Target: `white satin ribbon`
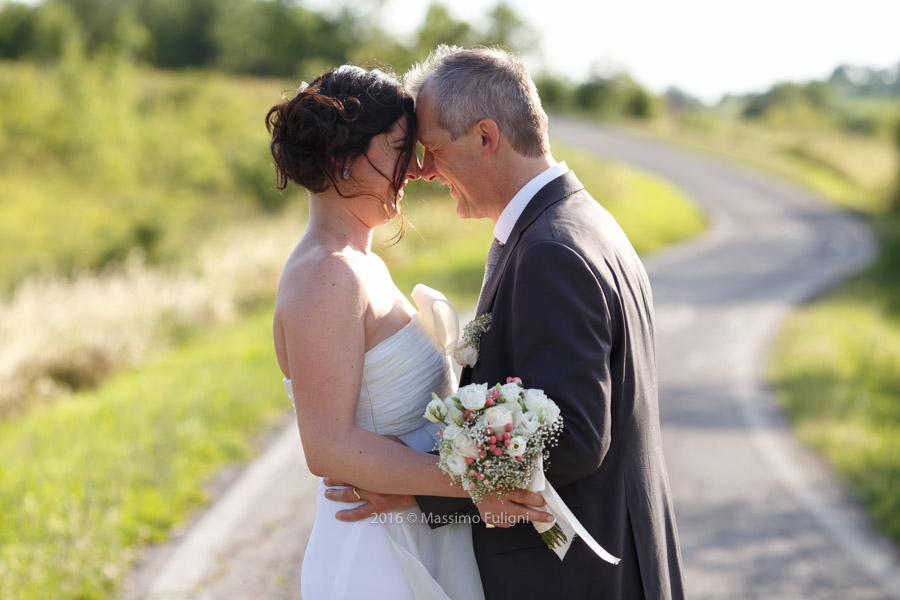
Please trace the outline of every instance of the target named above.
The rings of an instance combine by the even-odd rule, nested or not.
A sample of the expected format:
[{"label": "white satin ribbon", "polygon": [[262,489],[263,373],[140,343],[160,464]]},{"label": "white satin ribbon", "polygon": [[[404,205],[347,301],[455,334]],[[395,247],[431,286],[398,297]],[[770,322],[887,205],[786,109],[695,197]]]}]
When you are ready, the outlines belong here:
[{"label": "white satin ribbon", "polygon": [[[562,561],[574,539],[575,534],[579,535],[593,552],[603,560],[614,565],[620,564],[621,559],[613,556],[596,541],[566,505],[544,475],[542,457],[540,457],[536,466],[536,472],[531,484],[529,490],[540,494],[546,501],[546,506],[536,510],[545,510],[551,513],[555,519],[555,523],[559,525],[566,537],[567,541],[559,547],[551,548]],[[532,522],[534,528],[540,533],[547,531],[553,527],[554,523]]]},{"label": "white satin ribbon", "polygon": [[432,336],[445,355],[449,355],[458,344],[459,334],[459,319],[455,309],[442,293],[422,284],[417,284],[414,288],[411,295],[419,311],[419,317],[424,327]]}]

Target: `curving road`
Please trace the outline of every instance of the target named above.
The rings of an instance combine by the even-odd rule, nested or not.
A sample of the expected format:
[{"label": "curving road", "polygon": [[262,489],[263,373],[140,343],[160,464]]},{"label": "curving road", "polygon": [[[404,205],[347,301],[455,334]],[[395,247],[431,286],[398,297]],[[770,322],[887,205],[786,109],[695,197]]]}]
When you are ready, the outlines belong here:
[{"label": "curving road", "polygon": [[[876,250],[868,230],[850,217],[828,210],[806,192],[736,168],[584,122],[554,116],[550,124],[553,138],[654,172],[680,187],[708,214],[712,226],[705,235],[645,260],[653,285],[657,316],[661,416],[666,456],[674,496],[689,595],[692,599],[900,599],[900,564],[897,547],[871,533],[867,521],[825,464],[796,443],[762,378],[765,353],[782,318],[791,307],[823,291],[869,262]],[[171,543],[148,554],[128,584],[130,598],[298,598],[299,566],[314,515],[315,483],[304,467],[294,425],[288,425],[274,437],[261,457],[232,479],[214,504]]]}]

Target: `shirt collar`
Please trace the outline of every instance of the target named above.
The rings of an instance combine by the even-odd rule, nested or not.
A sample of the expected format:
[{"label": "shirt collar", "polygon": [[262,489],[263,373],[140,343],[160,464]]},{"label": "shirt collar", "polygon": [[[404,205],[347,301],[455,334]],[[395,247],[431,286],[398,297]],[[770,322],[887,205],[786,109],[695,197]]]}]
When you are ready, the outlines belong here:
[{"label": "shirt collar", "polygon": [[570,171],[564,161],[554,164],[528,182],[520,189],[503,210],[495,225],[494,236],[500,243],[505,244],[509,238],[516,223],[524,210],[536,193],[552,180]]}]

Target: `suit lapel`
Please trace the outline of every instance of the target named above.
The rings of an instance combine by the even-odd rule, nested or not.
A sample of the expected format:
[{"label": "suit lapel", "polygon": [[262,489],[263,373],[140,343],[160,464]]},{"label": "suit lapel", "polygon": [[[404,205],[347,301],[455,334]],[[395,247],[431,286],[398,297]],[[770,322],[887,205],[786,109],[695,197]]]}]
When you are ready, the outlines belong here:
[{"label": "suit lapel", "polygon": [[499,284],[506,266],[515,249],[522,234],[548,207],[557,202],[584,188],[572,172],[570,171],[550,182],[538,191],[528,204],[516,223],[502,251],[491,277],[487,282],[477,308],[477,315],[481,315],[491,311]]}]

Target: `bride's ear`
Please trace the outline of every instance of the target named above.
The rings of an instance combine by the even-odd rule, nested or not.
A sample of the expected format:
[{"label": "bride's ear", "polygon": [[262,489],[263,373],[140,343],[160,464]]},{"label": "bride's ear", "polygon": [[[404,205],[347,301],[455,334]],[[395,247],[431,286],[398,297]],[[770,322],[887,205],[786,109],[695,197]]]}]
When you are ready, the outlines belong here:
[{"label": "bride's ear", "polygon": [[496,122],[491,119],[486,118],[479,121],[475,126],[476,132],[479,137],[481,144],[481,154],[482,158],[487,158],[496,151],[499,146],[500,136],[499,128]]}]

